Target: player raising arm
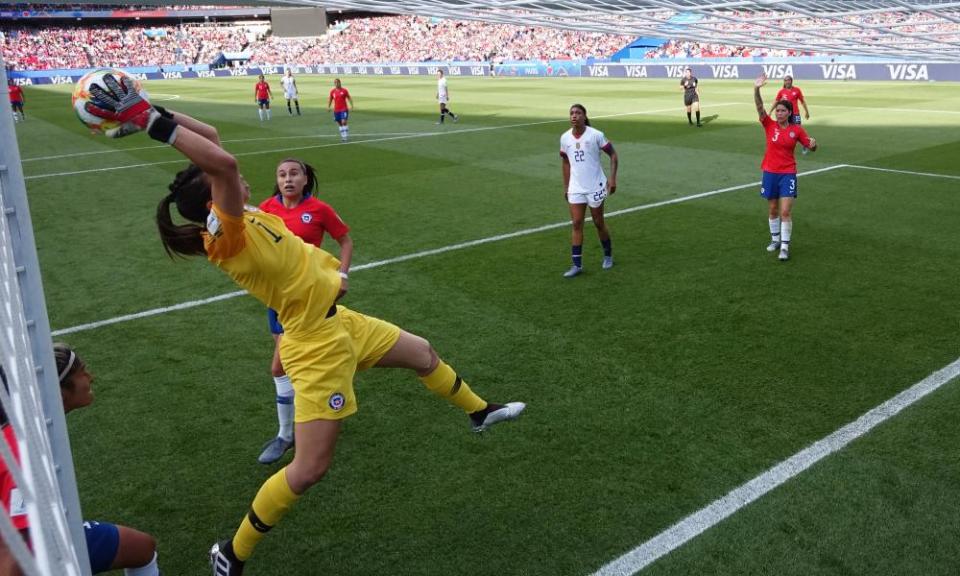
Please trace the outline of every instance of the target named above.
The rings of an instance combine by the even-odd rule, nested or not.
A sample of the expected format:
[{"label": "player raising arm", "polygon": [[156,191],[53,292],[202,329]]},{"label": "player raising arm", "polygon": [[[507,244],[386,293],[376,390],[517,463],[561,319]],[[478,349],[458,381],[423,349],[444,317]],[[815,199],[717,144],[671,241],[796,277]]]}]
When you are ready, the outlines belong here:
[{"label": "player raising arm", "polygon": [[[91,113],[145,130],[151,138],[170,144],[193,163],[179,173],[158,205],[156,218],[162,242],[171,256],[204,256],[265,305],[276,310],[285,332],[281,342],[281,359],[295,390],[295,439],[297,447],[293,461],[268,479],[261,487],[233,537],[212,546],[210,558],[214,576],[239,576],[258,542],[283,517],[305,491],[321,480],[330,467],[342,420],[358,410],[352,382],[355,372],[375,366],[414,370],[426,388],[465,411],[475,432],[519,416],[525,407],[524,403],[496,404],[486,402],[448,365],[440,359],[428,341],[387,322],[334,304],[342,285],[338,260],[321,249],[303,242],[285,227],[281,218],[245,206],[250,191],[239,171],[237,160],[217,144],[215,129],[186,116],[155,109],[138,94],[130,81],[109,90],[99,90],[87,108]],[[188,224],[174,224],[170,211],[173,205]],[[232,350],[235,343],[223,342],[224,351]]]},{"label": "player raising arm", "polygon": [[808,135],[802,127],[789,123],[793,112],[791,103],[786,100],[777,101],[774,106],[775,120],[765,111],[760,91],[767,81],[767,74],[763,74],[755,80],[754,93],[756,109],[766,135],[766,151],[761,165],[762,173],[761,196],[768,200],[768,216],[771,241],[767,248],[768,253],[779,250],[779,260],[784,261],[790,259],[790,245],[792,234],[792,207],[797,195],[798,187],[797,172],[794,152],[797,142],[814,152],[817,148],[816,140]]}]

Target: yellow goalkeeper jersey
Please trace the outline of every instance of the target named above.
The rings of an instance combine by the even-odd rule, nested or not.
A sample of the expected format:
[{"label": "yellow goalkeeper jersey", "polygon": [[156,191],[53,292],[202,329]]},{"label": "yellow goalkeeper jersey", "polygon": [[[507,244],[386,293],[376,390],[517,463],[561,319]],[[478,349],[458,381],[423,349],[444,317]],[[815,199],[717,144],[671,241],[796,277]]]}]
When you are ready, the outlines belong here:
[{"label": "yellow goalkeeper jersey", "polygon": [[214,204],[208,219],[204,242],[208,259],[225,272],[240,286],[266,305],[275,310],[286,334],[306,336],[316,330],[334,304],[341,285],[339,273],[340,262],[337,258],[317,247],[306,243],[287,229],[281,218],[247,206],[243,217],[233,217],[220,212]]}]

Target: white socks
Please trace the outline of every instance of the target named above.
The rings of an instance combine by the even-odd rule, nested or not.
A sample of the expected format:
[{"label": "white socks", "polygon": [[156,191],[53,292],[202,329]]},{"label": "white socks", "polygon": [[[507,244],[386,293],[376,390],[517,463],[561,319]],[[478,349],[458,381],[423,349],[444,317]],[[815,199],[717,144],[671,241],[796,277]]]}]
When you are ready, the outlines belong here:
[{"label": "white socks", "polygon": [[771,236],[772,242],[779,242],[781,235],[781,221],[779,217],[777,218],[768,220],[769,224],[769,228]]},{"label": "white socks", "polygon": [[260,121],[263,121],[264,119],[264,111],[262,108],[258,108],[258,113]]},{"label": "white socks", "polygon": [[780,226],[781,244],[787,245],[790,243],[792,230],[792,221],[783,221]]},{"label": "white socks", "polygon": [[293,438],[294,411],[294,401],[295,395],[289,375],[285,375],[277,377],[273,377],[276,389],[276,402],[279,427],[278,436],[288,441]]},{"label": "white socks", "polygon": [[339,129],[341,139],[346,140],[348,136],[349,128],[346,126],[340,126]]},{"label": "white socks", "polygon": [[124,570],[124,576],[159,576],[160,573],[157,562],[157,555],[155,551],[152,561],[151,562],[143,566],[136,568],[128,568]]}]

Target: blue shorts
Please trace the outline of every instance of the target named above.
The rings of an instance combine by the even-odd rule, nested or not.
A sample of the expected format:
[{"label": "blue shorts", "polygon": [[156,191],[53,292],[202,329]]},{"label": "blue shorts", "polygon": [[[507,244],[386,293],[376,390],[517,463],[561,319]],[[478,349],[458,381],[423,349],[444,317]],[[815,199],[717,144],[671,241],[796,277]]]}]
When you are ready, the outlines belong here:
[{"label": "blue shorts", "polygon": [[119,544],[119,531],[116,525],[104,522],[84,521],[84,530],[92,574],[109,571],[117,555]]},{"label": "blue shorts", "polygon": [[782,198],[797,198],[797,176],[795,173],[787,174],[774,173],[763,171],[761,189],[760,193],[763,198],[770,200]]},{"label": "blue shorts", "polygon": [[334,112],[334,115],[333,115],[335,122],[348,121],[349,111],[343,111],[341,112]]},{"label": "blue shorts", "polygon": [[279,321],[277,313],[274,309],[268,308],[267,314],[268,316],[268,322],[270,329],[271,333],[275,335],[281,335],[284,333],[284,329]]},{"label": "blue shorts", "polygon": [[264,106],[269,107],[270,101],[269,99],[258,99],[258,105],[260,106]]},{"label": "blue shorts", "polygon": [[797,125],[801,125],[801,114],[791,115],[789,122],[792,124]]}]

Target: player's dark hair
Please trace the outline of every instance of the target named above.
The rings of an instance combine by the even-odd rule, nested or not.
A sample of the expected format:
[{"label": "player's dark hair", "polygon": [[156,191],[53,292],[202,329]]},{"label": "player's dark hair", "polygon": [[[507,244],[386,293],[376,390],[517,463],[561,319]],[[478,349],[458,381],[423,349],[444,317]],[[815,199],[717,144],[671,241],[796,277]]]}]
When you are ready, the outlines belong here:
[{"label": "player's dark hair", "polygon": [[585,119],[585,126],[591,126],[591,124],[585,108],[582,104],[576,103],[571,106],[571,109],[576,108],[580,110],[583,114]]},{"label": "player's dark hair", "polygon": [[[179,256],[205,255],[203,233],[205,229],[204,225],[209,214],[209,202],[213,199],[210,187],[202,171],[195,165],[191,164],[185,169],[180,171],[169,186],[169,194],[161,200],[157,208],[156,219],[160,236],[165,250],[170,257]],[[191,223],[180,225],[173,222],[170,206],[175,203],[180,215]]]},{"label": "player's dark hair", "polygon": [[788,111],[788,112],[792,117],[793,113],[793,105],[789,100],[783,99],[775,102],[774,108],[781,105],[785,107]]},{"label": "player's dark hair", "polygon": [[67,344],[60,342],[54,342],[53,347],[54,357],[59,380],[61,388],[72,389],[72,386],[70,378],[76,368],[82,365],[82,362],[74,350]]},{"label": "player's dark hair", "polygon": [[[308,178],[302,192],[303,198],[306,198],[313,195],[317,191],[318,185],[316,174],[316,170],[310,165],[297,158],[287,158],[280,161],[277,166],[290,162],[299,164],[301,168]],[[281,195],[280,187],[275,182],[274,195]]]}]

